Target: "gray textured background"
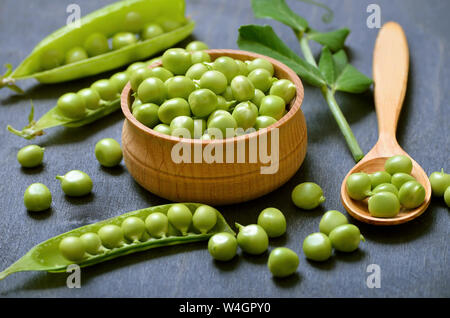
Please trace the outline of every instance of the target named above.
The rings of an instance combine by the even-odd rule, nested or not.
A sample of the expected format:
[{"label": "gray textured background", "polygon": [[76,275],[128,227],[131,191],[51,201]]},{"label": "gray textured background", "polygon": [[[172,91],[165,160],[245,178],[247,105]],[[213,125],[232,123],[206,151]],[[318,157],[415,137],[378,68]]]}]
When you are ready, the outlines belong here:
[{"label": "gray textured background", "polygon": [[[254,223],[259,212],[268,205],[278,207],[286,214],[289,234],[271,242],[271,246],[287,246],[300,253],[300,264],[297,275],[284,280],[273,279],[266,267],[267,255],[252,257],[241,254],[229,263],[219,264],[211,260],[204,243],[157,249],[120,258],[82,270],[82,289],[68,289],[65,284],[66,274],[50,274],[43,272],[17,273],[0,282],[0,297],[308,297],[365,297],[450,296],[449,251],[449,211],[442,200],[434,199],[427,212],[416,220],[401,226],[382,228],[356,222],[367,240],[356,253],[334,255],[328,262],[317,264],[307,261],[299,249],[305,236],[318,230],[319,217],[328,209],[343,209],[339,199],[339,188],[342,179],[354,163],[318,89],[306,87],[303,108],[308,124],[308,153],[300,170],[287,184],[270,194],[251,202],[220,208],[228,222]],[[105,137],[120,139],[123,117],[120,112],[80,129],[55,128],[33,142],[46,147],[45,164],[41,169],[22,170],[15,158],[17,151],[29,142],[6,132],[7,123],[19,128],[26,124],[30,98],[34,101],[38,117],[53,106],[60,95],[88,86],[101,76],[73,82],[46,86],[31,80],[19,83],[27,92],[21,97],[7,90],[0,91],[0,267],[4,269],[38,243],[70,229],[144,207],[166,203],[166,201],[147,192],[134,182],[124,166],[116,169],[103,169],[96,162],[93,151],[96,141]],[[449,105],[450,95],[448,66],[450,62],[448,1],[378,1],[382,11],[382,23],[394,19],[404,27],[409,43],[411,58],[409,86],[398,129],[398,142],[430,173],[443,167],[449,172]],[[0,64],[11,63],[16,66],[44,36],[63,25],[66,19],[66,7],[73,0],[0,0]],[[254,19],[247,0],[187,0],[187,14],[198,22],[192,38],[203,40],[213,48],[236,48],[237,29],[242,23],[271,23],[278,33],[294,50],[300,51],[291,30],[278,23]],[[320,20],[324,10],[301,2],[290,0],[289,4],[307,19],[314,28],[324,31],[346,26],[352,30],[347,42],[352,63],[366,74],[371,75],[372,51],[378,30],[366,28],[366,6],[374,1],[326,1],[336,14],[333,22],[327,25]],[[376,119],[371,94],[359,95],[339,95],[338,99],[363,150],[367,152],[375,142],[377,133]],[[87,198],[69,199],[63,195],[54,176],[72,169],[80,169],[91,175],[95,183],[94,193]],[[294,186],[302,181],[315,181],[323,187],[327,200],[320,209],[310,212],[299,211],[290,201],[290,193]],[[54,198],[52,211],[42,214],[27,213],[22,202],[22,193],[32,182],[43,182],[49,186]],[[381,289],[366,288],[366,267],[372,263],[381,265]],[[84,14],[114,1],[108,0],[77,0]]]}]

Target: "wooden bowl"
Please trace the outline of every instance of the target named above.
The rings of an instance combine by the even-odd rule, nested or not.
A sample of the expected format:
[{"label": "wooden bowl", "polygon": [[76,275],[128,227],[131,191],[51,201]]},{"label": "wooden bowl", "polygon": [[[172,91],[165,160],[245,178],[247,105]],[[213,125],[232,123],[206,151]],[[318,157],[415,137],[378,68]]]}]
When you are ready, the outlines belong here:
[{"label": "wooden bowl", "polygon": [[[121,96],[121,107],[125,117],[122,133],[122,143],[125,165],[132,176],[142,187],[159,196],[175,202],[201,202],[206,204],[219,205],[237,203],[253,199],[268,193],[281,186],[292,177],[299,168],[306,154],[307,142],[307,134],[305,118],[300,108],[304,95],[304,91],[301,80],[290,68],[274,59],[250,52],[235,50],[207,50],[213,60],[221,56],[229,56],[235,59],[250,60],[261,57],[273,63],[276,78],[289,79],[297,86],[297,95],[290,104],[288,113],[273,125],[259,131],[233,138],[214,140],[184,139],[159,133],[145,126],[135,119],[130,110],[133,99],[130,83],[126,85]],[[266,149],[260,148],[269,153],[273,142],[278,146],[278,171],[270,174],[261,174],[261,168],[269,166],[253,150],[250,154],[257,159],[249,163],[249,148],[255,143],[265,139],[268,140]],[[212,146],[223,147],[223,154],[215,153],[218,160],[212,163],[194,161],[194,150],[204,151],[206,147],[211,148]],[[174,163],[171,156],[172,148],[177,144],[191,150],[191,162]],[[245,163],[238,163],[237,159],[238,147],[245,147]],[[271,139],[278,132],[280,142]],[[161,63],[155,63],[149,67],[161,66]]]}]

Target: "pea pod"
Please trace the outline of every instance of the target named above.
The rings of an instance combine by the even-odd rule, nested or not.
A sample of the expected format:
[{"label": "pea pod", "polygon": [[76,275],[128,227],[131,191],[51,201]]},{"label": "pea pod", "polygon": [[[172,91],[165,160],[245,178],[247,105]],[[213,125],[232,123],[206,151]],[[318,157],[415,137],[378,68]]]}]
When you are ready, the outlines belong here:
[{"label": "pea pod", "polygon": [[[92,110],[87,109],[85,116],[81,119],[75,119],[66,117],[61,114],[56,106],[51,109],[38,120],[34,121],[34,106],[32,105],[28,120],[29,123],[21,130],[14,129],[10,124],[6,128],[12,133],[26,139],[32,139],[37,136],[43,135],[45,129],[59,126],[72,127],[72,128],[79,127],[86,125],[104,117],[114,112],[120,108],[120,93],[117,93],[117,98],[110,101],[101,100],[100,103],[101,107]],[[149,65],[159,60],[160,56],[144,63]]]},{"label": "pea pod", "polygon": [[[118,2],[91,13],[80,19],[80,28],[69,25],[65,26],[46,37],[38,44],[27,58],[12,72],[10,64],[5,65],[8,69],[6,73],[0,77],[0,87],[8,87],[18,92],[22,92],[15,84],[16,80],[34,78],[43,83],[57,83],[90,76],[121,67],[135,61],[144,59],[172,46],[192,33],[195,23],[184,17],[185,5],[184,0],[127,0]],[[95,56],[90,57],[76,62],[55,67],[44,71],[41,65],[41,57],[49,52],[60,52],[64,53],[74,48],[82,46],[85,40],[91,35],[98,31],[108,37],[128,29],[126,18],[129,12],[136,12],[140,14],[143,24],[152,22],[163,24],[171,21],[181,23],[179,27],[146,40],[138,41],[133,44]]]},{"label": "pea pod", "polygon": [[[144,220],[152,213],[160,212],[167,215],[168,210],[175,204],[167,204],[129,212],[119,216],[92,224],[84,226],[54,237],[35,246],[25,255],[4,271],[0,273],[0,280],[13,273],[24,271],[34,271],[65,272],[68,266],[72,264],[77,264],[81,267],[89,266],[125,255],[154,248],[208,240],[214,234],[222,232],[227,232],[234,235],[235,234],[221,214],[216,209],[217,217],[217,222],[213,228],[207,233],[203,234],[191,224],[186,235],[183,235],[171,225],[169,223],[167,235],[160,238],[151,237],[146,231],[140,240],[125,241],[118,247],[108,248],[101,246],[98,253],[94,254],[90,254],[86,253],[84,257],[80,257],[80,261],[71,261],[64,257],[61,250],[61,242],[66,238],[78,240],[79,237],[87,233],[98,233],[101,228],[105,228],[105,226],[117,228],[121,226],[124,220],[131,217],[135,217]],[[198,203],[183,203],[194,213],[196,209],[203,205]]]}]

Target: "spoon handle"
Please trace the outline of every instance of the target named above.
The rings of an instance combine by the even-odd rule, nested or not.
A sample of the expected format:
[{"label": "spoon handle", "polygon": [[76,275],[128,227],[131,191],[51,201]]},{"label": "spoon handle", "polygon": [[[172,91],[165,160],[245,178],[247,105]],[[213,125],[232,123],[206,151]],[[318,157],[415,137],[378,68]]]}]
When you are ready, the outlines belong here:
[{"label": "spoon handle", "polygon": [[388,140],[396,140],[396,129],[399,116],[406,91],[409,65],[409,54],[407,41],[403,30],[400,25],[394,22],[387,22],[380,30],[376,40],[373,58],[373,70],[376,113],[377,113],[379,133],[379,139]]}]

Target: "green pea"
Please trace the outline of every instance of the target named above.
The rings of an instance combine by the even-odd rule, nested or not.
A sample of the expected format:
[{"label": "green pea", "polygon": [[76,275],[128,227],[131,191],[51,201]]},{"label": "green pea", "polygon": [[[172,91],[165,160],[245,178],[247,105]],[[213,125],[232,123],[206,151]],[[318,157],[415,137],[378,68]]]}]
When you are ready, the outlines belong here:
[{"label": "green pea", "polygon": [[193,138],[194,136],[194,121],[191,117],[187,116],[178,116],[173,119],[170,124],[171,135],[175,137],[189,138]]},{"label": "green pea", "polygon": [[145,25],[141,33],[141,37],[143,40],[147,40],[155,37],[160,35],[164,33],[164,31],[160,25],[154,23],[150,23],[150,24]]},{"label": "green pea", "polygon": [[177,97],[183,98],[187,100],[189,96],[195,89],[195,85],[193,81],[188,77],[184,76],[176,76],[171,78],[165,82],[165,85],[167,89],[167,95],[169,99]]},{"label": "green pea", "polygon": [[372,193],[386,192],[390,192],[398,196],[398,189],[393,184],[389,183],[382,183],[375,187],[372,191]]},{"label": "green pea", "polygon": [[25,168],[31,168],[36,167],[42,164],[44,153],[45,148],[40,147],[36,145],[29,145],[20,149],[17,154],[17,159],[21,166]]},{"label": "green pea", "polygon": [[35,212],[39,212],[47,210],[50,208],[52,201],[52,196],[50,191],[44,184],[40,183],[34,183],[29,186],[26,190],[23,198],[25,207],[30,211]]},{"label": "green pea", "polygon": [[424,202],[426,193],[424,188],[419,182],[415,181],[408,181],[402,185],[399,191],[398,196],[401,205],[402,205],[406,208],[411,209],[415,208],[419,206]]},{"label": "green pea", "polygon": [[318,232],[319,233],[314,233],[309,235],[304,239],[302,248],[305,255],[308,259],[315,261],[324,261],[330,258],[332,254],[332,244],[328,236],[322,233]]},{"label": "green pea", "polygon": [[169,221],[175,228],[181,232],[183,236],[187,235],[187,232],[192,221],[192,214],[189,208],[183,204],[173,204],[169,209],[167,213],[167,216]]},{"label": "green pea", "polygon": [[412,176],[409,174],[400,172],[392,175],[391,182],[393,185],[397,187],[397,189],[400,189],[403,184],[408,181],[416,181],[416,179]]},{"label": "green pea", "polygon": [[265,69],[254,69],[254,70],[250,72],[248,76],[249,80],[253,83],[254,87],[262,91],[263,92],[267,92],[270,88],[272,85],[272,77],[269,71]]},{"label": "green pea", "polygon": [[254,127],[257,130],[269,127],[270,126],[277,122],[278,121],[274,118],[269,116],[258,116],[256,119]]},{"label": "green pea", "polygon": [[178,21],[172,20],[166,20],[162,22],[161,25],[163,28],[165,32],[169,32],[181,27],[182,25],[182,23]]},{"label": "green pea", "polygon": [[398,197],[394,194],[390,192],[378,192],[371,196],[368,201],[368,209],[370,214],[375,217],[383,217],[388,218],[395,217],[399,213],[400,209],[400,203]]},{"label": "green pea", "polygon": [[159,122],[158,111],[159,113],[159,106],[155,104],[151,103],[147,103],[141,105],[137,107],[133,110],[133,116],[140,122],[146,126],[150,128],[152,128],[158,124]]},{"label": "green pea", "polygon": [[280,277],[280,278],[289,276],[295,273],[298,267],[299,263],[299,258],[297,254],[292,250],[288,248],[284,247],[278,247],[273,250],[270,254],[268,260],[268,267],[270,271],[274,277]]},{"label": "green pea", "polygon": [[95,56],[103,54],[108,52],[109,50],[109,45],[108,40],[105,35],[104,35],[100,33],[93,33],[85,40],[84,45],[83,45],[89,56]]},{"label": "green pea", "polygon": [[169,49],[165,51],[162,57],[162,63],[164,67],[176,75],[181,75],[186,73],[186,72],[192,64],[191,55],[190,53],[183,49],[177,48]]},{"label": "green pea", "polygon": [[97,142],[95,149],[95,156],[101,165],[105,167],[114,167],[120,164],[123,156],[122,150],[120,144],[115,140],[111,138],[104,138]]},{"label": "green pea", "polygon": [[397,156],[393,156],[386,160],[384,167],[386,171],[387,172],[392,175],[399,172],[403,173],[410,174],[412,170],[412,162],[410,158],[404,155],[395,155]]},{"label": "green pea", "polygon": [[208,250],[211,256],[215,259],[221,261],[228,261],[235,257],[237,250],[238,244],[236,238],[232,234],[226,232],[214,234],[209,240],[208,243]]},{"label": "green pea", "polygon": [[125,72],[121,72],[114,74],[110,79],[111,83],[116,87],[116,91],[119,92],[121,92],[128,82],[129,80],[129,75]]},{"label": "green pea", "polygon": [[102,105],[100,100],[100,96],[97,91],[91,88],[87,88],[80,90],[77,94],[82,98],[87,109],[92,110],[99,109]]},{"label": "green pea", "polygon": [[137,92],[140,85],[144,80],[153,76],[152,71],[153,70],[146,67],[140,67],[135,70],[131,72],[130,78],[130,82],[132,90],[135,92]]},{"label": "green pea", "polygon": [[274,118],[278,120],[282,118],[284,114],[285,109],[285,105],[284,101],[281,97],[273,95],[268,95],[264,97],[263,97],[260,104],[259,110],[259,114],[262,116],[269,116]]},{"label": "green pea", "polygon": [[217,138],[224,138],[233,137],[235,133],[235,129],[237,128],[237,123],[235,119],[232,115],[227,112],[227,114],[220,114],[215,116],[209,120],[207,124],[208,130],[208,134]]},{"label": "green pea", "polygon": [[186,73],[186,77],[190,78],[193,80],[199,80],[203,74],[207,72],[208,71],[208,67],[202,63],[197,63],[195,64],[194,64],[188,69]]},{"label": "green pea", "polygon": [[95,233],[86,233],[82,235],[81,234],[80,239],[87,253],[94,255],[100,253],[102,248],[102,243],[100,237]]},{"label": "green pea", "polygon": [[137,94],[140,100],[144,103],[151,103],[160,104],[166,99],[167,95],[167,88],[162,81],[158,78],[154,77],[150,77],[142,81],[137,90]]},{"label": "green pea", "polygon": [[209,54],[207,52],[201,51],[194,51],[196,52],[191,52],[191,60],[192,64],[207,62],[207,63],[211,62],[211,58]]},{"label": "green pea", "polygon": [[214,111],[208,116],[207,123],[208,126],[209,124],[213,118],[219,115],[230,116],[232,115],[226,110],[220,109],[218,109]]},{"label": "green pea", "polygon": [[140,240],[143,236],[145,232],[146,228],[145,224],[143,220],[137,217],[128,217],[122,222],[121,227],[122,230],[125,237],[130,240],[134,242],[136,242]]},{"label": "green pea", "polygon": [[358,200],[362,200],[367,197],[371,195],[371,179],[367,174],[362,172],[357,172],[359,173],[354,173],[350,175],[347,179],[346,184],[346,189],[349,196],[353,199]]},{"label": "green pea", "polygon": [[187,101],[181,98],[174,98],[166,101],[160,106],[158,112],[158,116],[161,122],[165,124],[170,124],[172,120],[176,117],[181,116],[190,116],[191,112],[190,107]]},{"label": "green pea", "polygon": [[361,234],[359,228],[352,224],[344,224],[346,225],[341,225],[337,227],[330,233],[329,238],[333,247],[337,250],[343,252],[351,252],[357,249],[359,245],[360,241],[365,241],[364,237]]},{"label": "green pea", "polygon": [[85,249],[83,243],[79,237],[72,236],[68,236],[64,238],[63,238],[59,244],[59,249],[62,255],[67,259],[71,261],[78,261],[83,259],[85,255]]},{"label": "green pea", "polygon": [[371,188],[373,189],[377,187],[379,185],[385,183],[390,183],[391,181],[391,175],[388,173],[384,171],[378,171],[371,174],[369,174],[369,176],[371,180]]},{"label": "green pea", "polygon": [[270,76],[273,76],[274,72],[274,69],[272,63],[264,59],[260,58],[256,58],[248,63],[248,68],[250,72],[251,72],[256,69],[263,69],[267,70],[270,74]]},{"label": "green pea", "polygon": [[139,69],[143,68],[147,68],[148,65],[144,62],[135,62],[128,66],[127,70],[126,71],[130,76],[136,71]]},{"label": "green pea", "polygon": [[217,95],[217,103],[216,110],[224,110],[228,112],[232,111],[231,110],[231,108],[234,104],[234,102],[228,102],[223,96],[219,95]]},{"label": "green pea", "polygon": [[216,225],[217,221],[217,214],[215,209],[211,207],[206,205],[201,205],[203,206],[198,207],[195,211],[192,218],[192,222],[195,228],[199,230],[202,234],[206,234],[209,231]]},{"label": "green pea", "polygon": [[124,22],[124,26],[126,27],[126,31],[127,31],[135,33],[139,32],[142,29],[143,25],[143,19],[141,15],[141,14],[135,11],[131,11],[126,14]]},{"label": "green pea", "polygon": [[252,127],[255,125],[257,116],[258,116],[258,111],[257,106],[250,102],[242,102],[236,106],[232,113],[232,115],[236,121],[238,127],[240,127],[244,129],[244,130]]},{"label": "green pea", "polygon": [[93,185],[91,178],[85,173],[79,170],[72,170],[67,173],[63,176],[58,176],[55,178],[61,182],[61,187],[63,191],[66,195],[75,197],[84,196],[88,194],[92,191]]},{"label": "green pea", "polygon": [[329,211],[328,211],[323,215],[319,224],[319,228],[320,232],[326,234],[324,235],[329,235],[332,230],[338,226],[345,224],[348,224],[348,221],[345,215],[340,212],[336,210],[331,210]]},{"label": "green pea", "polygon": [[65,64],[69,64],[78,62],[84,60],[88,58],[88,55],[85,49],[77,46],[73,48],[68,51],[67,52],[65,56]]},{"label": "green pea", "polygon": [[265,209],[260,213],[258,217],[257,224],[262,227],[270,238],[278,237],[282,235],[286,232],[286,221],[285,217],[282,212],[278,209],[270,207]]},{"label": "green pea", "polygon": [[64,61],[64,53],[60,50],[56,48],[52,48],[45,51],[41,54],[40,59],[40,68],[43,70],[49,70],[58,67],[62,65]]},{"label": "green pea", "polygon": [[86,107],[83,98],[79,95],[75,93],[66,93],[59,98],[57,102],[57,108],[63,116],[73,119],[80,119],[86,116]]},{"label": "green pea", "polygon": [[280,97],[283,98],[286,104],[289,104],[296,94],[296,88],[294,84],[290,81],[285,79],[280,79],[272,84],[271,89],[270,87],[269,94],[271,95],[275,95]]},{"label": "green pea", "polygon": [[222,73],[226,76],[228,83],[230,83],[234,77],[236,77],[239,73],[239,67],[238,65],[233,58],[226,56],[221,56],[214,61],[212,65],[212,68]]},{"label": "green pea", "polygon": [[142,105],[142,101],[137,98],[136,97],[132,104],[131,110],[132,112],[138,107],[141,105]]},{"label": "green pea", "polygon": [[450,208],[450,186],[448,187],[447,188],[444,193],[444,200],[448,208],[449,206]]},{"label": "green pea", "polygon": [[168,219],[167,215],[160,212],[154,212],[147,216],[145,223],[147,230],[152,237],[161,238],[167,237],[166,236],[168,232]]},{"label": "green pea", "polygon": [[222,95],[227,101],[234,101],[234,98],[231,87],[229,86],[227,86],[227,87]]},{"label": "green pea", "polygon": [[238,75],[248,76],[249,72],[247,65],[247,64],[240,60],[235,60],[235,62],[238,66],[238,67],[239,70]]},{"label": "green pea", "polygon": [[201,41],[191,41],[186,47],[186,51],[191,52],[197,51],[208,50],[209,48],[209,46],[205,43]]},{"label": "green pea", "polygon": [[294,204],[298,207],[302,209],[310,210],[315,208],[325,201],[325,197],[323,196],[323,192],[320,186],[315,183],[311,182],[305,182],[296,186],[292,192],[291,197]]},{"label": "green pea", "polygon": [[212,113],[216,109],[217,103],[217,98],[216,94],[212,91],[208,89],[199,89],[194,91],[190,94],[188,99],[191,111],[195,116],[200,117],[205,117]]},{"label": "green pea", "polygon": [[265,94],[260,90],[256,88],[255,91],[254,97],[251,100],[251,102],[257,106],[259,108],[261,104],[262,100],[265,96]]},{"label": "green pea", "polygon": [[116,87],[110,80],[104,79],[103,80],[99,80],[95,82],[91,85],[91,88],[95,90],[99,94],[101,99],[107,101],[112,101],[118,98],[118,91]]},{"label": "green pea", "polygon": [[203,119],[194,119],[194,138],[197,139],[201,138],[205,131],[207,126],[206,125],[206,121]]},{"label": "green pea", "polygon": [[203,88],[208,89],[215,93],[216,94],[220,94],[224,92],[227,87],[227,79],[224,74],[218,71],[212,70],[211,71],[207,71],[203,73],[200,79],[200,87]]},{"label": "green pea", "polygon": [[116,248],[122,246],[124,243],[124,238],[122,228],[116,225],[104,225],[99,229],[98,234],[104,246],[110,249]]},{"label": "green pea", "polygon": [[[171,135],[171,130],[169,125],[165,124],[158,124],[152,129],[160,133],[168,135]],[[195,122],[194,123],[195,125]],[[194,127],[195,129],[195,126]]]},{"label": "green pea", "polygon": [[234,99],[238,101],[246,101],[250,100],[255,97],[254,96],[255,92],[255,87],[251,81],[246,77],[242,75],[238,75],[233,78],[230,85]]},{"label": "green pea", "polygon": [[240,248],[245,252],[249,254],[258,255],[264,253],[268,248],[268,242],[269,244],[268,236],[264,229],[260,225],[254,224],[243,226],[238,223],[235,223],[236,227],[238,228],[239,232],[237,236],[237,242]]},{"label": "green pea", "polygon": [[162,67],[156,67],[151,69],[151,75],[152,77],[156,77],[165,82],[170,78],[172,78],[174,75],[168,70]]},{"label": "green pea", "polygon": [[432,191],[433,195],[439,197],[443,196],[445,191],[450,185],[450,174],[445,173],[443,169],[439,172],[434,172],[429,176],[430,184],[431,182]]}]

